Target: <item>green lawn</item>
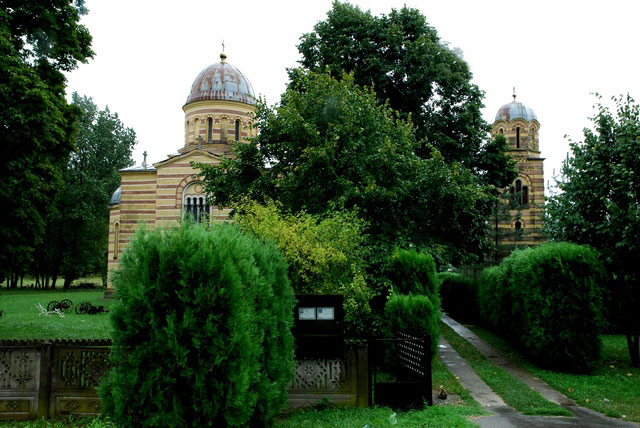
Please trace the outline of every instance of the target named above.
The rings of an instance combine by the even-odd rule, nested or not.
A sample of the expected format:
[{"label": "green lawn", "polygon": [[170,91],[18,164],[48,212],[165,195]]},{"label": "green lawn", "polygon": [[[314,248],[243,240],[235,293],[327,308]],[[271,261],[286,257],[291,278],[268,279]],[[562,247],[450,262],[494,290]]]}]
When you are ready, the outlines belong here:
[{"label": "green lawn", "polygon": [[510,357],[517,363],[537,376],[559,391],[576,401],[580,405],[610,416],[640,423],[640,368],[631,367],[625,336],[619,335],[605,335],[601,336],[603,344],[602,358],[597,368],[590,374],[586,375],[561,373],[543,369],[528,361],[505,341],[486,330],[472,326],[467,326],[479,336]]},{"label": "green lawn", "polygon": [[550,402],[528,386],[491,362],[472,345],[442,322],[440,333],[491,388],[497,394],[510,406],[522,413],[530,415],[546,415],[573,416],[570,412],[557,404]]},{"label": "green lawn", "polygon": [[66,313],[64,319],[56,315],[46,316],[40,315],[40,311],[37,307],[37,303],[46,308],[50,300],[70,299],[75,305],[81,302],[88,301],[97,306],[103,306],[107,309],[116,302],[112,299],[103,300],[104,291],[100,289],[92,290],[73,290],[65,291],[57,290],[53,291],[26,289],[7,290],[3,287],[0,291],[0,308],[3,312],[0,322],[0,338],[5,339],[78,339],[109,338],[111,334],[111,327],[108,313],[92,315],[78,315],[72,310]]}]

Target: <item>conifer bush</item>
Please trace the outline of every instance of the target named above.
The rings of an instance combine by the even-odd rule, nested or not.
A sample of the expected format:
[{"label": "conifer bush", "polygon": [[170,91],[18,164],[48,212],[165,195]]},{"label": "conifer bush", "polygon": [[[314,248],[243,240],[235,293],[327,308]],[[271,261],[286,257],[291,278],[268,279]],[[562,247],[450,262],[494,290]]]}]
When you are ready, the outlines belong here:
[{"label": "conifer bush", "polygon": [[481,278],[480,300],[482,312],[495,330],[503,332],[535,360],[545,366],[556,369],[581,372],[589,371],[599,359],[600,347],[599,335],[602,329],[602,292],[601,287],[605,280],[604,270],[596,252],[589,247],[568,243],[552,243],[515,252]]},{"label": "conifer bush", "polygon": [[294,296],[287,277],[287,267],[275,247],[243,234],[233,225],[217,225],[210,228],[187,222],[179,228],[168,230],[140,231],[123,256],[114,280],[120,301],[112,311],[113,332],[112,370],[101,386],[104,411],[119,427],[212,427],[269,426],[274,416],[286,402],[286,387],[293,374],[293,339],[290,332],[293,320]]},{"label": "conifer bush", "polygon": [[390,258],[387,268],[387,276],[391,282],[392,295],[385,305],[385,317],[390,334],[399,331],[418,336],[430,335],[431,339],[432,356],[437,355],[438,333],[438,325],[441,314],[440,310],[439,285],[435,270],[435,264],[431,255],[426,252],[419,252],[414,249],[396,249]]}]

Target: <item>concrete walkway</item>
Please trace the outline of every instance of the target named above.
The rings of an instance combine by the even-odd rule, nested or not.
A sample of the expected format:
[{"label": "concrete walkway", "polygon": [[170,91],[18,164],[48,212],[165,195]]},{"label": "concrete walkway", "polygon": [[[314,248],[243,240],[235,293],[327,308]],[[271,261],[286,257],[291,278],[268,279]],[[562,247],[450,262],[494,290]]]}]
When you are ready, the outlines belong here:
[{"label": "concrete walkway", "polygon": [[561,405],[574,414],[575,417],[552,417],[523,415],[507,405],[473,370],[466,362],[444,339],[440,337],[440,357],[451,373],[458,377],[460,382],[478,403],[495,414],[493,416],[477,418],[474,422],[485,428],[517,428],[540,427],[589,428],[612,427],[639,428],[637,424],[610,418],[586,408],[578,406],[570,399],[527,371],[516,365],[503,354],[476,335],[471,331],[444,314],[442,321],[477,348],[479,352],[500,367],[535,390],[548,400]]}]

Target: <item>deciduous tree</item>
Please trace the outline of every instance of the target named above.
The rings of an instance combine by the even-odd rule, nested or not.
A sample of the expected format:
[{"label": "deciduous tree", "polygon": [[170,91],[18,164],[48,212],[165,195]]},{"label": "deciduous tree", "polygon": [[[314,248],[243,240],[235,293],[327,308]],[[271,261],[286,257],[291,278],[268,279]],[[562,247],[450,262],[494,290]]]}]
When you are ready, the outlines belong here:
[{"label": "deciduous tree", "polygon": [[79,24],[80,15],[86,12],[80,0],[27,1],[0,0],[0,115],[0,127],[2,134],[0,157],[4,162],[0,172],[0,237],[0,275],[12,273],[15,280],[32,257],[34,248],[42,241],[47,215],[53,209],[52,202],[61,181],[60,166],[65,164],[72,149],[77,111],[65,101],[65,78],[61,71],[70,71],[93,55],[90,46],[91,38],[86,28]]},{"label": "deciduous tree", "polygon": [[547,204],[545,224],[548,234],[555,239],[589,244],[599,250],[612,277],[612,296],[614,304],[608,316],[610,320],[619,314],[626,333],[632,362],[636,365],[640,364],[639,346],[640,320],[638,313],[640,305],[640,211],[640,108],[629,95],[614,99],[617,111],[613,112],[599,101],[595,106],[596,114],[591,118],[593,129],[585,128],[583,142],[571,142],[572,156],[564,163],[562,171],[563,178],[558,184],[561,193],[551,197]]},{"label": "deciduous tree", "polygon": [[[417,138],[421,143],[415,152],[424,157],[429,157],[433,146],[437,148],[447,162],[459,161],[478,175],[493,178],[485,175],[486,157],[492,157],[492,143],[487,137],[489,128],[481,113],[483,93],[471,80],[472,74],[459,49],[453,49],[441,40],[435,28],[430,26],[419,10],[405,7],[377,17],[350,4],[335,1],[325,20],[316,24],[313,31],[302,36],[298,48],[303,57],[300,62],[303,67],[319,72],[327,70],[335,78],[341,78],[344,71],[352,73],[357,84],[374,88],[377,98],[399,112],[402,119],[410,118],[415,126]],[[498,155],[505,159],[506,154],[502,150]],[[295,71],[290,76],[295,79]]]}]

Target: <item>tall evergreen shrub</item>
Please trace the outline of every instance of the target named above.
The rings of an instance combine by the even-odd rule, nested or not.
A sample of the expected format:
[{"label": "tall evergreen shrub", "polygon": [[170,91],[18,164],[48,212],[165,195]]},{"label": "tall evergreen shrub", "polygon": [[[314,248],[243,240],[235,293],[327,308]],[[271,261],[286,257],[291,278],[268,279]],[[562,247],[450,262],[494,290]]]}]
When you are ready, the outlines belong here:
[{"label": "tall evergreen shrub", "polygon": [[553,243],[512,253],[500,266],[481,277],[481,298],[482,312],[488,319],[493,328],[505,333],[529,355],[543,365],[561,370],[587,372],[599,358],[600,346],[599,334],[602,328],[602,296],[601,287],[605,279],[604,270],[596,252],[589,247],[566,243]]},{"label": "tall evergreen shrub", "polygon": [[387,268],[387,277],[391,280],[392,295],[385,305],[385,317],[391,334],[399,330],[419,336],[430,335],[431,339],[432,356],[437,355],[438,334],[439,330],[438,325],[441,316],[438,283],[435,270],[435,264],[431,255],[426,252],[419,252],[414,249],[407,250],[401,249],[396,249],[390,258]]},{"label": "tall evergreen shrub", "polygon": [[149,231],[141,230],[124,255],[114,279],[120,301],[112,312],[114,332],[111,360],[114,367],[101,387],[104,410],[119,427],[214,427],[269,426],[273,417],[286,402],[286,387],[293,374],[293,341],[291,331],[294,298],[287,276],[287,268],[275,247],[241,234],[233,225],[217,225],[208,230],[202,225],[186,223],[177,229]]},{"label": "tall evergreen shrub", "polygon": [[387,269],[387,276],[391,282],[394,293],[405,294],[424,295],[431,296],[438,293],[438,282],[435,269],[435,263],[432,256],[425,251],[419,252],[414,249],[396,249],[392,254],[389,261]]}]

